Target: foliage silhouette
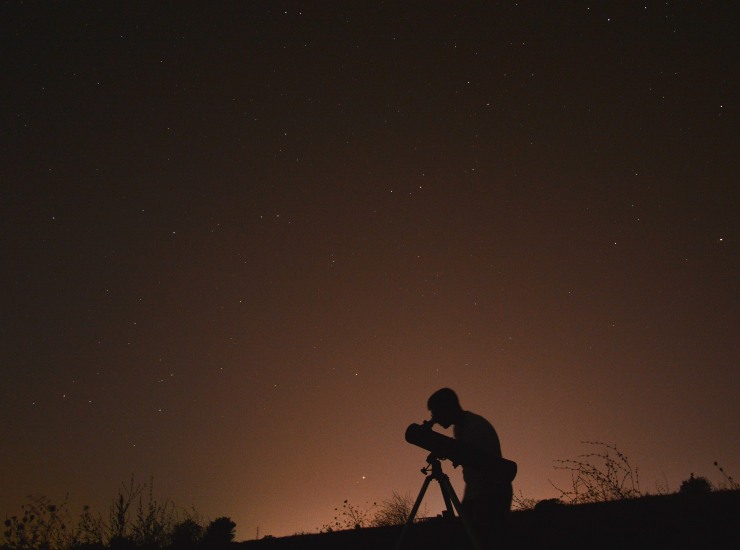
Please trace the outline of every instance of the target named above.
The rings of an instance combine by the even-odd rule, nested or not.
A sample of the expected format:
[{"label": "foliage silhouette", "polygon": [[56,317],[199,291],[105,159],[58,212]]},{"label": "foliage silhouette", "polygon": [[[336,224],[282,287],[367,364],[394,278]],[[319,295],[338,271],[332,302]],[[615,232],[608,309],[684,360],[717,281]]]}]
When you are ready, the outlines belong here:
[{"label": "foliage silhouette", "polygon": [[353,505],[344,499],[342,506],[334,509],[337,514],[333,517],[333,522],[322,526],[320,532],[327,532],[340,531],[350,529],[359,529],[370,525],[372,511],[376,506],[376,502],[364,509]]},{"label": "foliage silhouette", "polygon": [[[408,493],[403,495],[393,492],[391,496],[380,504],[374,503],[363,508],[356,506],[345,500],[341,506],[334,509],[336,513],[331,523],[323,525],[319,531],[324,533],[371,527],[383,527],[404,525],[411,513],[415,501]],[[426,514],[426,508],[422,516]]]},{"label": "foliage silhouette", "polygon": [[693,471],[689,478],[681,483],[679,490],[679,493],[689,495],[693,495],[707,493],[712,490],[712,484],[708,479],[702,476],[695,477]]},{"label": "foliage silhouette", "polygon": [[171,535],[171,550],[191,550],[197,547],[203,536],[204,527],[191,518],[188,518],[174,525]]},{"label": "foliage silhouette", "polygon": [[235,529],[236,525],[229,517],[221,517],[211,521],[206,528],[202,540],[202,544],[204,548],[214,549],[227,547],[233,540],[235,536]]},{"label": "foliage silhouette", "polygon": [[377,527],[387,526],[404,525],[407,521],[413,508],[415,502],[409,494],[400,495],[399,493],[393,492],[390,498],[386,499],[380,504],[371,521],[370,524]]},{"label": "foliage silhouette", "polygon": [[598,442],[581,442],[596,447],[600,447],[600,450],[578,456],[577,459],[556,460],[556,469],[566,470],[571,473],[572,488],[565,490],[561,489],[551,482],[552,486],[560,492],[560,499],[566,502],[573,503],[603,502],[608,501],[635,498],[643,495],[639,487],[638,471],[630,465],[628,458],[618,450],[616,446]]},{"label": "foliage silhouette", "polygon": [[728,475],[716,460],[713,464],[717,468],[724,478],[724,481],[720,484],[719,488],[726,489],[735,490],[740,489],[740,484],[735,481],[732,476]]},{"label": "foliage silhouette", "polygon": [[30,497],[30,502],[22,506],[22,517],[12,516],[4,521],[2,548],[16,550],[27,549],[31,550],[60,547],[66,543],[68,538],[66,533],[69,520],[66,498],[62,504],[57,506],[44,496]]},{"label": "foliage silhouette", "polygon": [[515,492],[512,497],[512,510],[532,510],[537,505],[537,501],[533,499],[524,497],[524,496],[520,489],[518,496]]},{"label": "foliage silhouette", "polygon": [[223,548],[234,539],[235,523],[226,517],[218,518],[204,528],[198,513],[178,510],[170,500],[159,501],[154,498],[153,480],[143,484],[136,484],[133,475],[131,480],[119,488],[118,493],[108,508],[107,520],[99,514],[93,514],[88,506],[83,506],[83,511],[75,521],[69,511],[66,499],[58,506],[44,496],[29,497],[29,502],[21,506],[22,514],[6,518],[0,540],[0,550],[147,550],[151,549],[192,550],[199,548]]}]

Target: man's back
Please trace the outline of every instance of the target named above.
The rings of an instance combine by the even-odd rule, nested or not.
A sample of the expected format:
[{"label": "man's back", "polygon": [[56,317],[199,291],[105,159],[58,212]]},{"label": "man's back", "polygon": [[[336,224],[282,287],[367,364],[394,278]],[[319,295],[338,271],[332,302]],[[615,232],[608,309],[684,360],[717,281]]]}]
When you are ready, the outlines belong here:
[{"label": "man's back", "polygon": [[[461,420],[455,424],[453,432],[455,438],[470,448],[480,451],[493,458],[501,458],[502,456],[499,438],[493,426],[483,417],[469,411],[464,411]],[[465,499],[476,498],[482,496],[490,492],[493,485],[492,472],[484,468],[479,468],[469,465],[463,465],[463,477],[466,485],[465,492]]]}]

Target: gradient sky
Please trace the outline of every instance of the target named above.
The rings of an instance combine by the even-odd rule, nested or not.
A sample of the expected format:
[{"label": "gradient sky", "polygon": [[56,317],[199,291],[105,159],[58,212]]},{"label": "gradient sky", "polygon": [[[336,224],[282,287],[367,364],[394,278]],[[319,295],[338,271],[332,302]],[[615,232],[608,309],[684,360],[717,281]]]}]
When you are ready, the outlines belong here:
[{"label": "gradient sky", "polygon": [[[737,37],[738,20],[732,2],[436,2],[2,3],[0,29],[5,45],[0,78],[2,273],[0,288],[1,513],[17,513],[29,493],[104,510],[124,481],[154,478],[155,494],[212,518],[226,514],[236,522],[238,539],[318,530],[345,499],[361,507],[396,493],[417,495],[426,454],[402,439],[407,424],[427,418],[426,398],[441,386],[457,389],[464,407],[487,417],[499,431],[504,455],[520,464],[514,491],[534,500],[558,496],[550,482],[568,484],[552,462],[588,451],[582,440],[616,444],[639,470],[642,490],[676,489],[692,472],[721,482],[713,461],[740,478]],[[430,514],[442,509],[436,494],[428,499]],[[461,495],[462,477],[445,465]]]}]

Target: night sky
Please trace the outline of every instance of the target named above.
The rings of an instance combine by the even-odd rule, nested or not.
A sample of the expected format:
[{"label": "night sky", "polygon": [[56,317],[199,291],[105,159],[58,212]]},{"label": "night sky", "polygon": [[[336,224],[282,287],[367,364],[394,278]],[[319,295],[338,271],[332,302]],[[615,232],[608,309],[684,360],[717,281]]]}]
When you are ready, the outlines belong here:
[{"label": "night sky", "polygon": [[[231,516],[240,539],[316,530],[330,521],[345,498],[358,507],[399,494],[418,495],[426,453],[402,439],[407,424],[428,418],[425,399],[439,387],[454,387],[464,407],[487,417],[498,430],[504,455],[520,464],[514,490],[529,499],[553,498],[568,479],[552,462],[588,451],[582,440],[615,444],[639,470],[641,490],[676,489],[692,472],[721,482],[714,460],[740,478],[740,412],[737,23],[733,2],[491,2],[145,2],[2,3],[0,31],[4,43],[0,78],[2,278],[0,286],[0,389],[2,483],[0,515],[18,512],[30,493],[103,511],[132,473],[140,483],[154,477],[154,494],[211,517]],[[444,466],[462,495],[461,472]],[[442,509],[434,487],[428,513]]]}]

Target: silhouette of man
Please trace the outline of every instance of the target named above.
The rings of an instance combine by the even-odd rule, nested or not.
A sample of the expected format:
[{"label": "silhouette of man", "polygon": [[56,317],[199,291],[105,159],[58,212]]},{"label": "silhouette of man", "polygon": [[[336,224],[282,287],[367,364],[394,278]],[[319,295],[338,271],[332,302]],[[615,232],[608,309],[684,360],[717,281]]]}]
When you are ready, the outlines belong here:
[{"label": "silhouette of man", "polygon": [[502,457],[499,438],[493,426],[482,416],[462,409],[457,395],[452,389],[442,388],[429,397],[427,405],[432,414],[432,422],[448,429],[453,424],[453,437],[469,448],[478,451],[491,458],[491,469],[477,464],[462,464],[465,489],[462,502],[463,512],[469,521],[477,536],[485,546],[502,537],[507,517],[511,507],[513,492],[511,482],[501,482],[492,472],[494,459]]}]

